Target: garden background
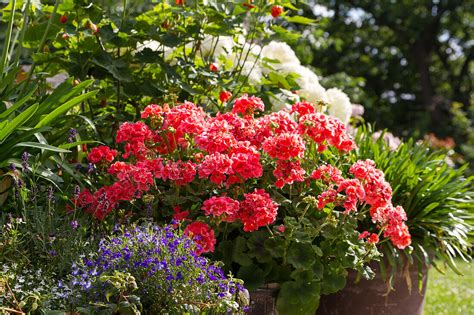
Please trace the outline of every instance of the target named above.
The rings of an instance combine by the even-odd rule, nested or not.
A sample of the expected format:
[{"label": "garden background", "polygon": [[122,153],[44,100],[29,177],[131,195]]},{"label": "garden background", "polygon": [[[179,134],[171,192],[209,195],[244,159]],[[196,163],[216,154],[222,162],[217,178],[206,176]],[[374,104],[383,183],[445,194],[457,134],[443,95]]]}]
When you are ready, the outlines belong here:
[{"label": "garden background", "polygon": [[[410,265],[421,273],[424,265],[430,266],[425,314],[474,314],[474,274],[471,260],[474,214],[474,108],[473,97],[474,3],[470,1],[235,1],[171,1],[1,0],[0,5],[0,265],[0,313],[40,313],[66,310],[136,314],[170,310],[180,312],[240,312],[248,310],[248,293],[270,282],[281,285],[276,306],[281,314],[290,314],[297,307],[300,314],[314,314],[321,296],[337,292],[345,287],[347,270],[355,270],[366,279],[379,272],[370,263],[377,260],[390,288],[397,272]],[[376,185],[384,187],[391,219],[384,219],[368,196],[368,175],[357,175],[360,165],[373,171]],[[328,125],[316,133],[310,129],[319,123]],[[167,250],[153,252],[158,243]],[[271,146],[281,140],[281,147]]]}]

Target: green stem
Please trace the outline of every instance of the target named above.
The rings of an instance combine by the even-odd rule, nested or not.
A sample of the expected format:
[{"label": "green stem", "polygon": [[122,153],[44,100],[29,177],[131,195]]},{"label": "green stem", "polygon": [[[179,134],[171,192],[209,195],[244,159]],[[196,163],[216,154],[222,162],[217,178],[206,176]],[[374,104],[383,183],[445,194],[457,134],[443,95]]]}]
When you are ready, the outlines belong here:
[{"label": "green stem", "polygon": [[307,212],[310,206],[310,204],[308,204],[305,208],[300,218],[299,219],[298,223],[300,224],[302,220]]},{"label": "green stem", "polygon": [[10,46],[11,42],[11,37],[13,29],[14,18],[15,14],[16,0],[13,0],[10,2],[12,6],[11,11],[11,13],[5,36],[5,40],[2,54],[0,64],[0,78],[2,78],[3,77],[3,73],[7,64],[7,59]]},{"label": "green stem", "polygon": [[[51,25],[56,14],[59,5],[61,1],[60,0],[56,0],[49,20],[44,33],[41,40],[36,53],[40,53],[43,50],[46,43],[47,36],[51,27]],[[27,77],[25,81],[26,83],[23,88],[20,94],[21,95],[23,95],[26,91],[32,75],[34,72],[36,66],[36,62],[34,60],[28,73]]]}]

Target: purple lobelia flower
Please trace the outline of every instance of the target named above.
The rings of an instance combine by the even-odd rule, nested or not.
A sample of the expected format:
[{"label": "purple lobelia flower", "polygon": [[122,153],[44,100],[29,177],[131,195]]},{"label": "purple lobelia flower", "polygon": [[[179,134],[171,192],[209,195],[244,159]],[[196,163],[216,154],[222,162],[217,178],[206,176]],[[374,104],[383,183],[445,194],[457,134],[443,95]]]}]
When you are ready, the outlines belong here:
[{"label": "purple lobelia flower", "polygon": [[99,243],[99,248],[93,258],[84,259],[73,266],[71,276],[73,287],[80,291],[82,296],[87,296],[83,303],[103,301],[106,290],[100,279],[119,272],[133,276],[138,287],[136,293],[145,309],[152,309],[156,312],[185,312],[187,300],[192,305],[212,305],[218,309],[226,311],[229,305],[234,305],[233,313],[239,313],[245,305],[236,303],[243,288],[238,279],[227,279],[222,269],[215,263],[204,257],[196,255],[196,244],[189,238],[183,235],[171,225],[163,227],[147,225],[126,229],[115,227],[115,236],[102,239]]}]

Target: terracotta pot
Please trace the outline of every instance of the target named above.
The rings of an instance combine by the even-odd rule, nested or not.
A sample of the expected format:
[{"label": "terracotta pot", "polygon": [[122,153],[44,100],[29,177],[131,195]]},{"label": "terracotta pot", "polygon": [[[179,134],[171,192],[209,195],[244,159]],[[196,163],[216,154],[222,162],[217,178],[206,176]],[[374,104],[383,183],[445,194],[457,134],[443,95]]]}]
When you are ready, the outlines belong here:
[{"label": "terracotta pot", "polygon": [[247,314],[254,315],[277,315],[276,306],[276,299],[278,294],[279,288],[279,284],[268,284],[260,288],[250,292],[250,301],[249,310]]},{"label": "terracotta pot", "polygon": [[[428,272],[426,266],[423,270],[423,288],[420,293],[418,286],[418,272],[416,268],[407,269],[397,274],[394,280],[394,291],[388,292],[387,282],[381,277],[380,272],[376,270],[376,277],[372,280],[361,279],[359,283],[354,283],[357,273],[352,271],[349,272],[346,287],[342,290],[334,294],[322,296],[318,310],[316,315],[380,315],[384,314],[391,315],[422,315],[424,306]],[[411,290],[408,284],[411,282]]]}]

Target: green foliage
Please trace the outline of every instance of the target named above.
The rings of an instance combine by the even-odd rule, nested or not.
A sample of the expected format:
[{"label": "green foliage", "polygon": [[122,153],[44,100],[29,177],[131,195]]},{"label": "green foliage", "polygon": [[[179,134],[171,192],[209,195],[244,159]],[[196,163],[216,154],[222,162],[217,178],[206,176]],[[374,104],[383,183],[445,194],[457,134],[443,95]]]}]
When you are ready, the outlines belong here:
[{"label": "green foliage", "polygon": [[[466,130],[460,127],[458,114],[462,111],[472,126],[473,115],[468,113],[472,104],[472,64],[474,56],[472,47],[474,11],[473,3],[469,1],[403,1],[398,3],[366,1],[313,1],[301,6],[304,16],[318,19],[318,24],[309,30],[305,27],[307,36],[303,38],[294,46],[303,63],[310,64],[319,70],[325,84],[331,82],[344,89],[354,103],[362,104],[366,109],[364,117],[370,122],[376,122],[379,127],[388,129],[397,135],[419,138],[432,131],[440,138],[452,136],[457,144],[456,151],[466,156],[466,160],[472,160],[472,143]],[[454,102],[458,108],[455,113],[450,110]]]},{"label": "green foliage", "polygon": [[[34,21],[26,27],[22,45],[29,49],[28,55],[32,60],[32,68],[28,74],[28,80],[34,75],[46,73],[51,77],[61,73],[80,81],[95,79],[93,89],[99,89],[98,93],[88,101],[81,104],[81,113],[98,124],[101,140],[112,143],[111,134],[118,127],[116,122],[136,119],[145,104],[167,102],[173,104],[178,101],[188,100],[201,104],[209,110],[215,111],[223,108],[224,104],[219,101],[219,92],[225,90],[238,93],[255,92],[256,88],[249,82],[250,70],[255,57],[252,50],[271,39],[282,38],[289,39],[299,34],[280,26],[285,23],[308,24],[314,20],[298,16],[283,16],[281,22],[265,22],[264,17],[269,15],[271,4],[259,0],[251,10],[238,1],[221,2],[217,1],[188,1],[181,5],[166,2],[155,4],[126,1],[123,5],[108,5],[104,2],[90,3],[78,0],[67,0],[51,5],[45,4],[26,14]],[[228,52],[232,57],[226,60],[214,54],[222,45],[218,40],[231,40],[234,47]],[[274,82],[270,94],[278,90],[280,83],[288,85],[285,78]],[[218,72],[210,71],[210,65],[216,61],[220,63]],[[13,20],[13,26],[21,27],[21,20]],[[284,1],[287,7],[292,8],[291,2]],[[275,30],[275,34],[271,36],[267,29]],[[37,47],[37,51],[33,55],[32,50]],[[4,8],[3,12],[8,12],[8,8]]]},{"label": "green foliage", "polygon": [[109,275],[101,275],[98,280],[105,292],[106,299],[105,303],[91,303],[91,305],[86,307],[78,307],[77,310],[83,314],[112,314],[135,315],[141,314],[142,308],[140,298],[132,294],[138,287],[135,279],[131,274],[115,271]]},{"label": "green foliage", "polygon": [[474,206],[473,177],[466,177],[466,166],[455,168],[446,163],[447,157],[443,152],[432,151],[422,144],[416,143],[413,139],[401,144],[396,150],[391,150],[387,142],[383,138],[383,134],[379,139],[374,140],[371,127],[360,127],[356,137],[359,148],[353,153],[353,159],[373,159],[378,167],[383,171],[393,190],[393,203],[401,205],[405,209],[408,218],[407,222],[412,238],[412,246],[402,251],[393,249],[388,243],[381,245],[385,255],[393,269],[401,268],[405,263],[415,264],[419,266],[423,264],[436,266],[440,260],[457,272],[455,257],[469,262],[472,243],[472,236],[474,219],[473,212]]}]

